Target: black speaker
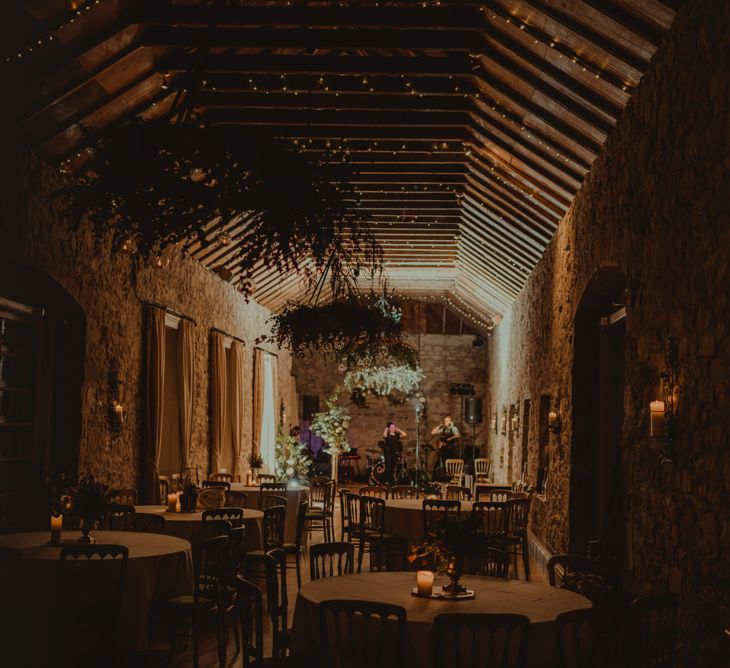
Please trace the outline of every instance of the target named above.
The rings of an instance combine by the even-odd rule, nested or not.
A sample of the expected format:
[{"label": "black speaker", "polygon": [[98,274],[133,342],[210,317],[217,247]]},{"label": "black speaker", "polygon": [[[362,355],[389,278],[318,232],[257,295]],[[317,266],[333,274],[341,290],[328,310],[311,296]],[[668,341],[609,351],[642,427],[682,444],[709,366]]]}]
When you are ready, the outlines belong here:
[{"label": "black speaker", "polygon": [[302,412],[303,420],[311,422],[314,414],[319,412],[319,399],[318,395],[303,395],[303,410]]},{"label": "black speaker", "polygon": [[482,424],[482,399],[478,397],[466,397],[464,401],[464,406],[465,422],[468,424]]}]

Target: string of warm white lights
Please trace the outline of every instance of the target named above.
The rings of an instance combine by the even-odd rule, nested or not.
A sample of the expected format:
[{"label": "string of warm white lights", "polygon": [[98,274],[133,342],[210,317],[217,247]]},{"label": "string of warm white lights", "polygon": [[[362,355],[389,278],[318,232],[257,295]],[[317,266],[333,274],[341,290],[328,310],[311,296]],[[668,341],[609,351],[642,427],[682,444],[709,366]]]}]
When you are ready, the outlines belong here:
[{"label": "string of warm white lights", "polygon": [[416,301],[445,304],[449,306],[464,319],[485,329],[491,331],[495,326],[493,322],[484,320],[475,316],[454,302],[450,297],[443,295],[428,295],[412,296],[398,295],[400,299],[412,301]]}]

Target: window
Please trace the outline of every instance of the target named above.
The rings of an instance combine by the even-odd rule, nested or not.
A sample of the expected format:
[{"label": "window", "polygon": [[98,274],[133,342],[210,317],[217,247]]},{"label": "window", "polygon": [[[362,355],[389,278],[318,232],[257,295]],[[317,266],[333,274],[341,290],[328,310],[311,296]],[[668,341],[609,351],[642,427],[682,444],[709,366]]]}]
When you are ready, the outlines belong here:
[{"label": "window", "polygon": [[163,397],[162,439],[160,455],[159,470],[161,475],[170,477],[174,474],[182,472],[184,466],[182,452],[182,442],[180,430],[180,414],[179,391],[180,376],[179,371],[179,319],[167,314],[165,328],[165,367],[164,374]]},{"label": "window", "polygon": [[263,471],[274,473],[275,469],[276,414],[276,389],[275,385],[276,379],[276,371],[275,367],[277,359],[272,353],[263,352],[262,402],[260,438],[261,455],[264,461]]}]

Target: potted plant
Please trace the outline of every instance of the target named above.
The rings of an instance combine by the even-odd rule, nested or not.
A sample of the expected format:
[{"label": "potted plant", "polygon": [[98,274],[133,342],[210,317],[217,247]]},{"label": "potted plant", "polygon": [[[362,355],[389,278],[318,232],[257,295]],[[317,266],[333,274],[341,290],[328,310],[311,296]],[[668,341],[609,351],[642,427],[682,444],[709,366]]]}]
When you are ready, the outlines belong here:
[{"label": "potted plant", "polygon": [[248,462],[250,467],[253,472],[253,484],[258,484],[258,479],[259,471],[263,466],[263,458],[257,452],[253,451],[248,457]]}]

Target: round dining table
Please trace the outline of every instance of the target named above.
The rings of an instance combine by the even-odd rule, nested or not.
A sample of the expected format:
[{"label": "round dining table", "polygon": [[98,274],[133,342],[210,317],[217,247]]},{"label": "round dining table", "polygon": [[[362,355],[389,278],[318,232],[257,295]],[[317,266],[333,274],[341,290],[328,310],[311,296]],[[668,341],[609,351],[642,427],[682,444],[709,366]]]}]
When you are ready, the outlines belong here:
[{"label": "round dining table", "polygon": [[[385,532],[401,536],[406,540],[408,545],[418,545],[423,542],[424,536],[423,499],[387,499],[385,509]],[[470,512],[472,508],[472,501],[461,501],[461,512]]]},{"label": "round dining table", "polygon": [[[145,651],[148,647],[148,625],[151,606],[154,602],[191,593],[193,582],[193,566],[190,542],[178,538],[162,534],[99,530],[91,533],[99,544],[125,545],[129,551],[125,580],[120,607],[117,649],[124,652]],[[0,548],[12,550],[16,558],[5,560],[3,577],[14,579],[22,600],[13,613],[21,616],[15,623],[21,635],[19,644],[29,665],[35,665],[33,656],[50,650],[44,640],[52,638],[58,621],[55,616],[62,605],[59,561],[61,547],[48,545],[50,531],[0,535]],[[79,531],[63,531],[61,545],[76,544],[81,535]],[[83,642],[83,638],[69,637],[64,642]],[[9,601],[3,600],[3,607],[12,605]],[[100,657],[100,666],[105,661]]]},{"label": "round dining table", "polygon": [[293,621],[291,641],[292,654],[316,665],[319,658],[319,620],[317,606],[322,600],[349,599],[392,604],[405,608],[407,616],[406,655],[408,668],[435,668],[432,627],[435,616],[445,613],[506,613],[524,615],[530,619],[526,666],[530,668],[550,668],[555,660],[554,622],[557,616],[564,612],[592,607],[591,601],[581,595],[565,589],[516,580],[475,576],[463,576],[460,583],[475,592],[475,599],[452,601],[416,597],[411,593],[416,584],[416,574],[409,572],[375,572],[325,578],[303,585],[298,594]]},{"label": "round dining table", "polygon": [[[165,519],[165,534],[181,538],[195,544],[199,541],[203,528],[203,512],[199,511],[188,513],[168,511],[166,506],[148,505],[135,506],[135,514],[160,515]],[[263,542],[262,532],[263,518],[263,512],[258,510],[245,508],[244,513],[243,524],[246,528],[244,550],[258,550],[262,548]]]},{"label": "round dining table", "polygon": [[[290,543],[296,543],[296,535],[297,513],[300,503],[308,500],[309,488],[305,486],[296,486],[292,485],[287,488],[286,496],[287,500],[287,506],[285,520],[285,542]],[[230,491],[239,491],[247,493],[246,508],[259,509],[258,501],[260,494],[260,487],[256,486],[248,486],[241,483],[231,483]]]}]

